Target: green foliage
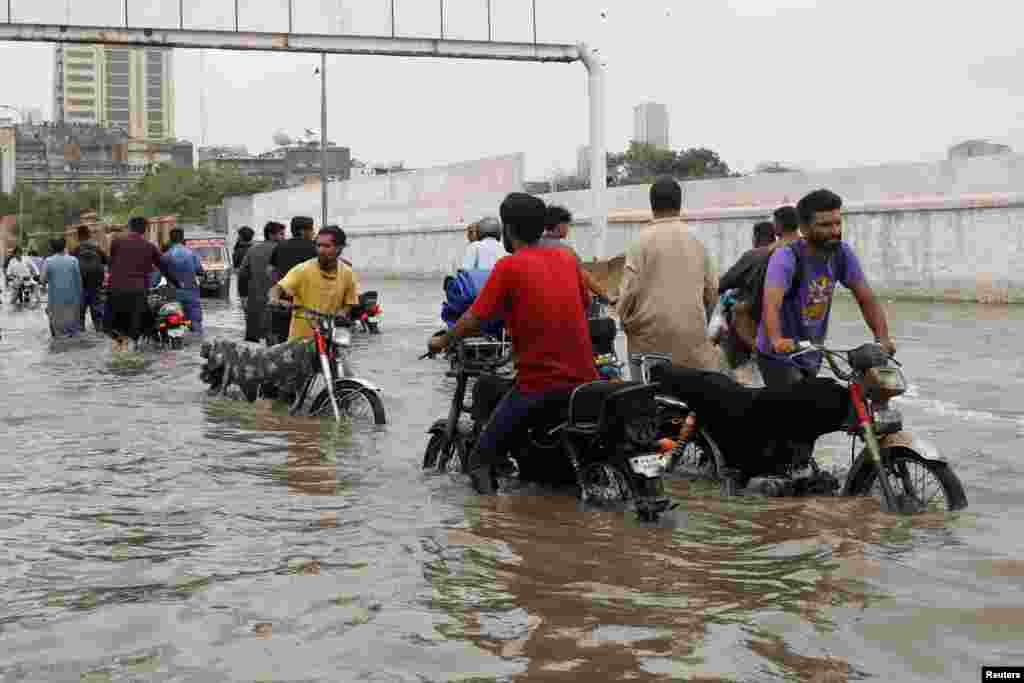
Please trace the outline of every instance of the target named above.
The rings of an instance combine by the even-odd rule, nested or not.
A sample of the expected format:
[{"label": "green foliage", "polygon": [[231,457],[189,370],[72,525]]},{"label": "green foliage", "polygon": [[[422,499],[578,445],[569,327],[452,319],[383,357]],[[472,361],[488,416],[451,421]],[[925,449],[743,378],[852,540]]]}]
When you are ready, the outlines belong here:
[{"label": "green foliage", "polygon": [[667,148],[631,141],[629,147],[624,153],[608,155],[608,167],[617,173],[620,168],[623,173],[622,184],[644,184],[653,182],[658,176],[667,175],[680,179],[727,177],[732,174],[727,163],[722,160],[715,151],[702,147],[675,151]]},{"label": "green foliage", "polygon": [[236,168],[221,166],[201,169],[166,167],[146,175],[132,191],[118,195],[106,190],[101,200],[100,188],[91,187],[71,192],[60,190],[41,192],[21,183],[12,195],[0,193],[0,215],[21,214],[19,234],[22,247],[36,246],[44,254],[47,237],[64,234],[65,216],[76,222],[81,210],[104,210],[100,220],[123,224],[133,215],[155,216],[176,214],[181,222],[206,223],[207,207],[219,205],[227,195],[263,192],[271,189],[272,181],[268,178],[256,178],[242,175]]},{"label": "green foliage", "polygon": [[236,168],[229,165],[204,166],[199,169],[171,167],[165,167],[152,174],[147,174],[134,190],[123,197],[121,217],[125,219],[132,215],[143,215],[149,217],[163,215],[177,215],[181,222],[205,223],[207,207],[219,205],[226,196],[238,194],[251,194],[270,190],[273,182],[268,178],[245,176]]}]

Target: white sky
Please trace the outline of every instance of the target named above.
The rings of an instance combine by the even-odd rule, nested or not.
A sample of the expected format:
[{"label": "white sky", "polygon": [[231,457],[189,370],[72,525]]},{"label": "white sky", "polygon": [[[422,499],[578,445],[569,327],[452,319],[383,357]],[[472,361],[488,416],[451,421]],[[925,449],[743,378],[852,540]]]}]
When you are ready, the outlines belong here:
[{"label": "white sky", "polygon": [[[543,42],[590,42],[607,55],[607,131],[609,150],[623,150],[632,135],[632,106],[648,99],[668,105],[673,147],[707,146],[715,150],[736,170],[749,170],[765,159],[818,168],[943,158],[949,144],[979,136],[1024,150],[1024,53],[1019,36],[1023,7],[1005,0],[940,3],[928,0],[625,0],[537,0],[538,39]],[[586,76],[582,65],[436,60],[335,55],[328,58],[329,136],[366,161],[404,160],[408,167],[422,167],[506,153],[525,152],[529,178],[545,176],[556,166],[572,171],[577,147],[588,140]],[[276,129],[298,135],[304,127],[319,128],[318,56],[209,51],[205,60],[209,143],[246,145],[254,152],[269,148]],[[46,44],[0,43],[0,104],[51,108],[52,47]],[[294,0],[296,32],[390,33],[387,0]],[[121,22],[123,0],[12,0],[14,22],[97,24]],[[176,51],[177,135],[198,141],[200,77],[198,51]],[[494,39],[531,40],[531,0],[491,0]],[[448,37],[486,39],[486,0],[445,0]],[[438,0],[395,0],[398,35],[438,36]],[[239,0],[242,29],[280,31],[287,29],[286,0]],[[186,23],[193,28],[232,28],[234,0],[184,0]],[[178,0],[127,0],[132,25],[177,26]]]}]

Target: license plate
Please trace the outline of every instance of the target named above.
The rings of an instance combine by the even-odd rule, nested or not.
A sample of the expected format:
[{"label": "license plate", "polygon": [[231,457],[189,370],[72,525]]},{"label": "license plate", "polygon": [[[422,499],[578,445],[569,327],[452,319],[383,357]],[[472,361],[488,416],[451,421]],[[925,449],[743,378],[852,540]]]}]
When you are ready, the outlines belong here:
[{"label": "license plate", "polygon": [[183,328],[177,327],[168,329],[168,335],[173,338],[179,338],[184,336],[185,332]]},{"label": "license plate", "polygon": [[660,455],[656,454],[651,454],[633,457],[629,459],[630,466],[634,473],[650,478],[658,477],[662,475],[665,469],[664,461]]}]

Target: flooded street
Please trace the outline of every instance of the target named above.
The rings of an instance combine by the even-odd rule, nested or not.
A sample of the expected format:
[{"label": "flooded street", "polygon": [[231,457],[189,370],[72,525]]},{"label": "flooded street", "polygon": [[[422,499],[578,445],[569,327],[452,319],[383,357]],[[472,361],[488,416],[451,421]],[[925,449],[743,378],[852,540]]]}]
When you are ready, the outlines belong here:
[{"label": "flooded street", "polygon": [[[937,445],[964,483],[970,506],[964,513],[899,517],[881,512],[875,500],[721,498],[716,486],[671,482],[678,514],[659,528],[641,527],[630,514],[585,510],[561,494],[476,497],[465,480],[420,472],[429,424],[446,414],[452,386],[441,361],[418,361],[428,335],[439,327],[441,282],[380,281],[363,285],[380,290],[385,322],[381,336],[354,335],[352,362],[358,374],[382,386],[389,425],[355,430],[307,418],[290,418],[281,406],[209,398],[199,379],[198,344],[179,352],[147,352],[140,366],[113,365],[105,337],[51,347],[43,312],[0,308],[0,591],[0,680],[7,681],[750,681],[974,681],[983,665],[1024,664],[1024,461],[1024,362],[1017,346],[1024,333],[1024,308],[908,303],[887,305],[911,391],[898,401],[908,429]],[[204,300],[209,334],[242,338],[243,323],[237,304]],[[838,347],[868,339],[853,303],[837,300],[831,340]],[[834,436],[824,440],[823,464],[848,467],[849,440]]]}]

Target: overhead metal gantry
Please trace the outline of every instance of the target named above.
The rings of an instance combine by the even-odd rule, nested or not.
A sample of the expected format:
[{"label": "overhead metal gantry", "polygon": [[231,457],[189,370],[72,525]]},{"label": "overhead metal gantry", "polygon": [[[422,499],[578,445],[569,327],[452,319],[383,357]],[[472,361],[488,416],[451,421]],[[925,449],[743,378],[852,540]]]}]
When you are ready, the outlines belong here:
[{"label": "overhead metal gantry", "polygon": [[90,44],[169,48],[237,50],[325,54],[341,54],[562,63],[582,62],[588,73],[589,94],[591,211],[592,224],[597,232],[596,257],[606,258],[607,212],[605,200],[606,180],[606,150],[604,134],[604,69],[594,50],[583,44],[548,44],[544,43],[458,40],[391,36],[370,36],[215,30],[198,30],[183,28],[148,28],[108,26],[82,26],[51,24],[0,23],[0,41]]}]

